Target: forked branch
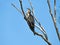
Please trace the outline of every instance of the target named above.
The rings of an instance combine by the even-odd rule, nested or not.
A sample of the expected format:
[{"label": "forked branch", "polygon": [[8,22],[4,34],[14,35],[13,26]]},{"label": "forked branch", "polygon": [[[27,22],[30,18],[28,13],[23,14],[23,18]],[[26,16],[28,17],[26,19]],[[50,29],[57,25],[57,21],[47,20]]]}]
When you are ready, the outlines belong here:
[{"label": "forked branch", "polygon": [[47,40],[46,40],[47,39],[42,36],[44,35],[38,34],[36,31],[35,33],[36,35],[42,37],[40,38],[44,39],[44,41],[45,41],[49,44],[47,45],[51,45],[51,43]]}]

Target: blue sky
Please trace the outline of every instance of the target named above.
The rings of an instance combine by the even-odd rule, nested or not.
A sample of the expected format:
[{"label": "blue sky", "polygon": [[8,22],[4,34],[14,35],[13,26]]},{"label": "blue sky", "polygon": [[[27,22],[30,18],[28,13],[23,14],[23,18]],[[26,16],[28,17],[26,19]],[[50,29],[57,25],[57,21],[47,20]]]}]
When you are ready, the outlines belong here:
[{"label": "blue sky", "polygon": [[[11,3],[13,3],[19,8],[20,8],[19,1],[20,0],[0,0],[0,45],[47,45],[47,44],[42,38],[38,36],[34,36],[30,29],[29,28],[26,22],[21,14],[13,7],[12,7]],[[49,11],[48,6],[46,0],[31,0],[34,8],[34,11],[35,15],[42,25],[43,27],[44,25],[45,30],[47,33],[49,41],[53,44],[51,45],[60,45],[60,43],[57,36],[53,23],[50,15],[48,9]],[[28,2],[28,0],[23,0],[23,6],[26,13],[27,9],[25,8],[30,8],[30,6]],[[57,0],[57,20],[60,12],[59,5],[60,7],[59,3],[60,5],[60,0]],[[53,10],[53,0],[51,0],[51,6]],[[57,25],[59,29],[59,32],[60,30],[59,26],[60,28],[60,25],[57,21]],[[39,30],[35,28],[37,32],[42,33],[38,31]]]}]

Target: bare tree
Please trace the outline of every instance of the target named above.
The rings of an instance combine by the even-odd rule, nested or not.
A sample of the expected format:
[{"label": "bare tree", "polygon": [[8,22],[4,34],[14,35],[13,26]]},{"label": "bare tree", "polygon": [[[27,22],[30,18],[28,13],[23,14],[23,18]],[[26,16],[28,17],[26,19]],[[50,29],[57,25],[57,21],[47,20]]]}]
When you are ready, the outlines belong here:
[{"label": "bare tree", "polygon": [[[30,2],[30,0],[28,0],[31,8],[31,12],[33,12],[31,13],[33,17],[32,19],[34,19],[34,21],[36,21],[38,23],[38,25],[34,23],[34,25],[33,24],[31,25],[31,22],[30,25],[28,24],[33,33],[34,33],[34,35],[40,36],[48,45],[53,45],[49,42],[47,34],[43,26],[42,26],[42,24],[37,20],[37,18],[34,16],[35,14],[34,14],[34,9],[31,2]],[[49,12],[52,18],[52,19],[58,38],[60,40],[60,34],[59,34],[58,28],[56,24],[56,0],[54,0],[54,15],[52,14],[52,9],[51,9],[50,0],[47,0],[47,4],[48,4]],[[23,15],[24,19],[26,20],[26,22],[28,22],[29,23],[31,21],[31,19],[28,19],[26,18],[26,15],[23,8],[23,5],[22,5],[22,0],[19,0],[19,3],[20,3],[20,8],[21,8],[21,11],[12,3],[12,6],[17,9],[17,11],[21,13],[21,15]],[[43,34],[40,34],[39,33],[31,29],[31,27],[30,26],[33,26],[33,28],[35,27],[40,30]],[[26,19],[25,19],[26,18]],[[27,19],[27,20],[26,19]],[[29,21],[30,20],[30,21]]]}]

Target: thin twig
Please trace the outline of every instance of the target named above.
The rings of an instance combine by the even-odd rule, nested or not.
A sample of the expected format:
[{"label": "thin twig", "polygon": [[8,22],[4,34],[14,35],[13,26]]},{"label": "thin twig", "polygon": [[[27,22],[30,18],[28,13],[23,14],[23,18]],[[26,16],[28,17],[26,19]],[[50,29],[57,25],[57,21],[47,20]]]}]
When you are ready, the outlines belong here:
[{"label": "thin twig", "polygon": [[16,10],[22,14],[22,13],[12,2],[11,4]]},{"label": "thin twig", "polygon": [[56,24],[56,18],[55,20],[56,13],[56,1],[54,1],[54,8],[55,6],[54,10],[55,10],[54,12],[55,16],[53,16],[52,11],[50,4],[50,0],[47,0],[48,5],[49,9],[49,12],[52,18],[54,24],[54,28],[55,27],[58,38],[60,40],[59,32]]}]

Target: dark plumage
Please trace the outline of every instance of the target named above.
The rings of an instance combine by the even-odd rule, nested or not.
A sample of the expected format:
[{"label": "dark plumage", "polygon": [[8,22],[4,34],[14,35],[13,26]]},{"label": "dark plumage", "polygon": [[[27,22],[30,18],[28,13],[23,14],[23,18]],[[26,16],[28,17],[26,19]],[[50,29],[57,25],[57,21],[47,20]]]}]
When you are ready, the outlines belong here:
[{"label": "dark plumage", "polygon": [[29,26],[29,27],[34,34],[35,34],[34,27],[35,27],[34,24],[34,18],[31,13],[31,10],[29,8],[26,14],[25,19],[27,22]]}]

